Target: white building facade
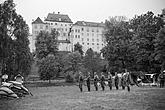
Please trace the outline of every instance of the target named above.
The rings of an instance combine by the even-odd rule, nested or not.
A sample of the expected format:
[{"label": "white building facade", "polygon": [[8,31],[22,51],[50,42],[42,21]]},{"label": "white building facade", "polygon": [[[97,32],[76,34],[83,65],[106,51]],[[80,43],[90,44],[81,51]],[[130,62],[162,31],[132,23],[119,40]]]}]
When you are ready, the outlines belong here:
[{"label": "white building facade", "polygon": [[30,45],[29,45],[31,52],[34,52],[35,50],[35,43],[36,37],[39,33],[41,31],[45,31],[50,32],[50,28],[49,24],[45,23],[38,17],[35,21],[32,22],[32,35],[29,36]]},{"label": "white building facade", "polygon": [[87,22],[85,21],[78,21],[73,25],[72,30],[72,45],[73,47],[71,48],[74,48],[74,45],[78,43],[81,45],[82,45],[84,53],[90,48],[92,48],[92,50],[99,53],[101,49],[105,46],[105,39],[103,35],[104,28],[104,26],[105,28],[104,23]]},{"label": "white building facade", "polygon": [[59,32],[58,40],[59,46],[60,47],[58,47],[60,51],[71,51],[71,46],[72,48],[70,40],[70,33],[72,24],[73,24],[71,20],[68,16],[69,15],[64,15],[59,13],[57,14],[53,13],[49,13],[47,17],[44,22],[38,17],[35,21],[32,22],[32,34],[33,35],[29,36],[30,42],[30,48],[32,52],[35,51],[35,42],[36,36],[40,33],[38,32],[43,31],[52,32],[50,31],[54,29]]},{"label": "white building facade", "polygon": [[69,17],[68,15],[60,14],[58,11],[58,14],[56,14],[53,12],[54,13],[49,13],[46,19],[45,18],[45,23],[48,24],[49,24],[50,28],[50,30],[54,29],[59,32],[58,43],[59,41],[59,50],[62,51],[71,51],[72,47],[71,49],[71,44],[70,40],[71,40],[70,36],[71,28],[73,24],[73,23]]},{"label": "white building facade", "polygon": [[30,44],[31,45],[29,45],[32,52],[35,51],[35,40],[40,31],[44,31],[51,32],[51,30],[55,30],[59,32],[58,41],[59,45],[58,49],[60,50],[58,51],[70,51],[70,52],[74,51],[74,45],[78,43],[83,46],[83,51],[84,53],[90,48],[99,53],[101,49],[105,46],[105,39],[103,35],[104,27],[104,23],[100,23],[81,21],[77,21],[74,25],[70,18],[66,15],[58,13],[57,14],[53,13],[49,13],[47,17],[46,19],[45,17],[44,23],[39,17],[34,21],[32,23],[32,34],[33,35],[29,36]]}]

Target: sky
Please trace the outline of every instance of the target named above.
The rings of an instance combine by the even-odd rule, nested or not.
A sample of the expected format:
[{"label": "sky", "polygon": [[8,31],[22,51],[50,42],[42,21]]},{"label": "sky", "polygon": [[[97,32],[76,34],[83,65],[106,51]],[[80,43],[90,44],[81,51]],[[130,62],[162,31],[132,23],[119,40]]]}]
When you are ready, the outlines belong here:
[{"label": "sky", "polygon": [[146,13],[147,11],[151,11],[155,13],[155,15],[160,14],[162,9],[165,8],[165,0],[13,0],[16,5],[16,10],[18,14],[21,14],[29,26],[30,28],[30,33],[31,31],[31,23],[33,18],[34,20],[38,17],[40,17],[43,21],[46,16],[47,18],[48,13],[53,13],[53,12],[57,13],[59,12],[62,14],[66,14],[70,17],[74,24],[77,21],[82,21],[99,22],[103,22],[111,16],[125,16],[130,19],[134,17],[136,15],[140,15]]}]

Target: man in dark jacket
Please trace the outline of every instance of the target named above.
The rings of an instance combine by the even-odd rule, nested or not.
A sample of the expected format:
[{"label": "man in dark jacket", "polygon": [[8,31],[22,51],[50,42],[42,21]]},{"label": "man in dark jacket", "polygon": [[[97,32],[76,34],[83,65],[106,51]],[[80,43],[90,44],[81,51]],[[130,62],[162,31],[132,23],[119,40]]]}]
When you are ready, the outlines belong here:
[{"label": "man in dark jacket", "polygon": [[165,87],[164,86],[165,80],[165,74],[164,76],[165,71],[165,69],[161,74],[160,72],[158,79],[159,77],[160,87],[161,88]]},{"label": "man in dark jacket", "polygon": [[100,78],[102,90],[104,91],[105,87],[105,76],[103,75],[103,71],[101,74],[101,78]]},{"label": "man in dark jacket", "polygon": [[125,69],[124,78],[126,87],[127,87],[128,92],[130,92],[130,73],[126,70],[128,69]]},{"label": "man in dark jacket", "polygon": [[83,84],[83,77],[81,71],[79,74],[79,86],[81,93],[83,90],[83,86],[82,88]]},{"label": "man in dark jacket", "polygon": [[108,74],[108,85],[110,89],[111,91],[112,89],[112,75],[109,71]]},{"label": "man in dark jacket", "polygon": [[119,88],[118,86],[119,82],[119,78],[117,72],[115,72],[115,86],[117,91]]},{"label": "man in dark jacket", "polygon": [[90,76],[90,72],[88,72],[88,75],[86,79],[87,89],[88,87],[88,92],[90,92],[90,78],[91,80]]},{"label": "man in dark jacket", "polygon": [[98,84],[99,78],[96,72],[94,72],[94,82],[95,90],[98,91]]}]

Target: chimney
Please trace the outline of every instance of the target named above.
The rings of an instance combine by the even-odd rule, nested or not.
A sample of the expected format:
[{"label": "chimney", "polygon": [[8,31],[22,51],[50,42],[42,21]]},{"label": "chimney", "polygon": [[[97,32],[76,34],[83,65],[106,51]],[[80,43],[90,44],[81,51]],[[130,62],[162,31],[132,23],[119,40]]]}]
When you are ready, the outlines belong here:
[{"label": "chimney", "polygon": [[55,14],[55,12],[52,13]]},{"label": "chimney", "polygon": [[60,14],[60,12],[57,13]]}]

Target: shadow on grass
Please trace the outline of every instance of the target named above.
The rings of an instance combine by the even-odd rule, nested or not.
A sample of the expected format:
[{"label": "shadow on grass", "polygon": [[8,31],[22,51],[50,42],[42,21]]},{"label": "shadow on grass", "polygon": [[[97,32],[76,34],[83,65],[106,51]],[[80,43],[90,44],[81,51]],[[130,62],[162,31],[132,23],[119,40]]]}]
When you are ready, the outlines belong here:
[{"label": "shadow on grass", "polygon": [[69,83],[64,81],[66,80],[53,80],[53,82],[52,80],[50,84],[48,81],[37,81],[25,82],[24,86],[25,85],[27,87],[45,87],[58,86],[72,86],[77,84],[75,83]]}]

